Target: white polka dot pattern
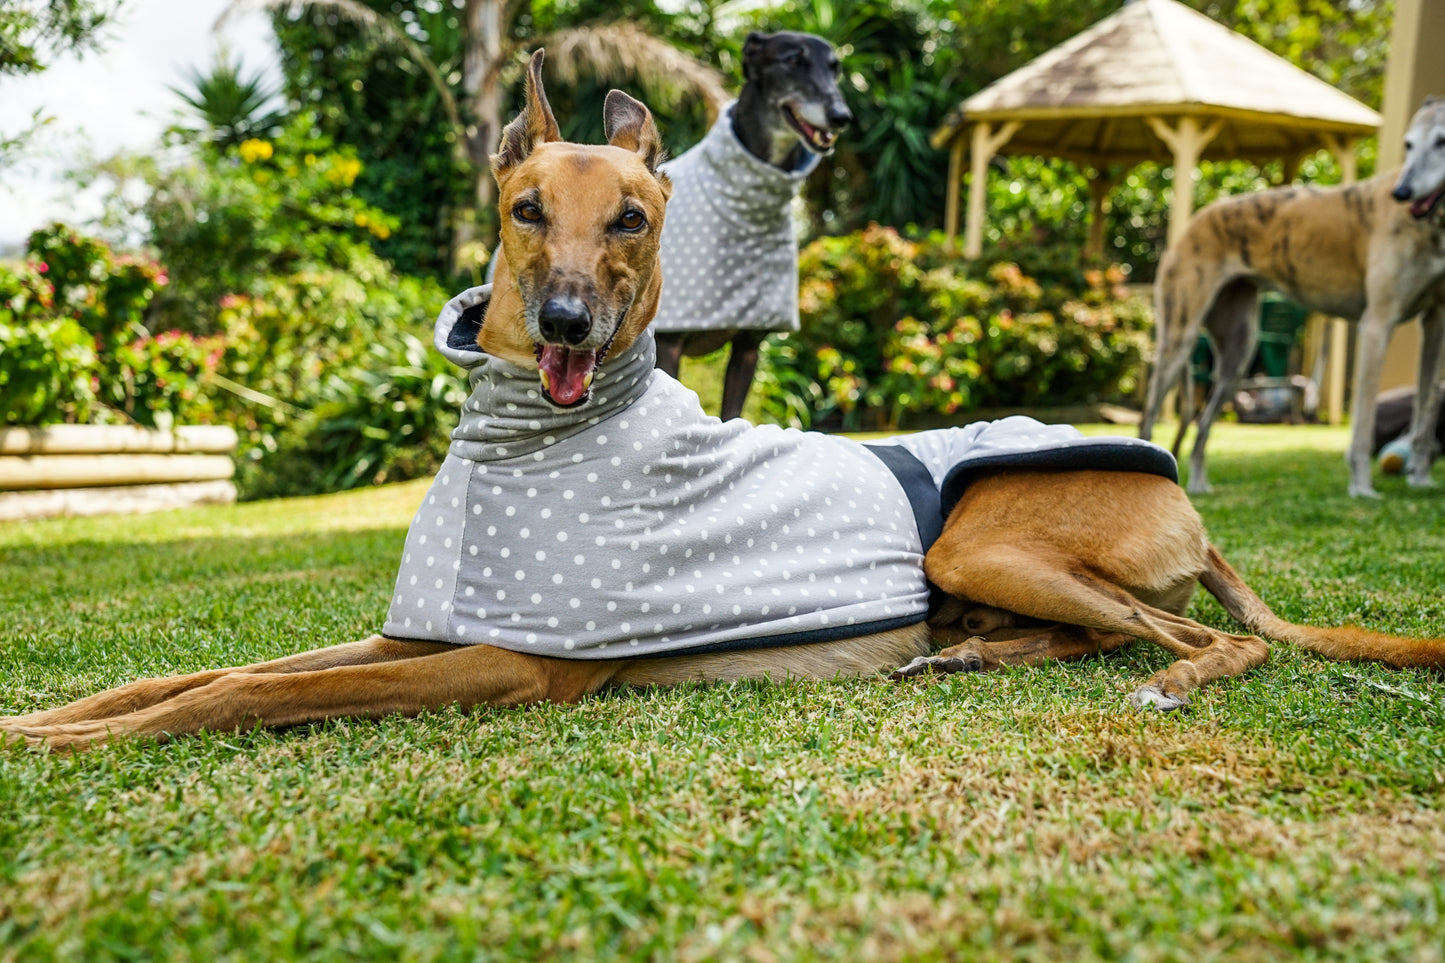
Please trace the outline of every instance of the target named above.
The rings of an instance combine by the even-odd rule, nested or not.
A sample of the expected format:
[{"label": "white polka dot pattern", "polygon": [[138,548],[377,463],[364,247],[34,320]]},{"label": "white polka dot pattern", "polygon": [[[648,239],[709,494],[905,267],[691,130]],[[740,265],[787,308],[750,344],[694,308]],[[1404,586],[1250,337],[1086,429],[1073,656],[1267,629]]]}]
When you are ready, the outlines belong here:
[{"label": "white polka dot pattern", "polygon": [[808,174],[817,166],[819,155],[808,153],[808,160],[796,171],[784,172],[749,153],[733,132],[729,104],[701,143],[662,167],[675,185],[664,220],[660,257],[664,281],[654,329],[661,332],[745,329],[798,330],[798,248],[791,206]]}]

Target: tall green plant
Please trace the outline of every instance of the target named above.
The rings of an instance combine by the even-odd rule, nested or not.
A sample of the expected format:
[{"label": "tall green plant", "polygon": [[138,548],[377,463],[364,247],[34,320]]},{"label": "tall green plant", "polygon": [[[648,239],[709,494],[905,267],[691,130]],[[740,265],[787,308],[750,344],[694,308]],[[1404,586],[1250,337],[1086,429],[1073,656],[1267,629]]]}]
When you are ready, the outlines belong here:
[{"label": "tall green plant", "polygon": [[186,78],[187,86],[170,88],[190,109],[200,127],[180,129],[193,138],[210,143],[222,149],[239,146],[243,141],[270,136],[285,118],[279,109],[267,109],[279,92],[268,85],[261,71],[246,76],[239,61],[234,62],[223,51],[208,72],[190,68]]}]

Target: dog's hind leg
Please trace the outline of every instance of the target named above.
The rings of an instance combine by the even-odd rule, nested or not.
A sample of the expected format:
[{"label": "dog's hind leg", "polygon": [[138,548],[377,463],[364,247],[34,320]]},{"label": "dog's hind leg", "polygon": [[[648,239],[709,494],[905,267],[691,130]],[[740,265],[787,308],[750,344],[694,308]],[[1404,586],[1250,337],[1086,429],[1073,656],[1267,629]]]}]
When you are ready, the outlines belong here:
[{"label": "dog's hind leg", "polygon": [[1171,709],[1184,704],[1190,691],[1213,679],[1238,674],[1265,661],[1269,649],[1260,638],[1227,634],[1182,617],[1199,576],[1209,569],[1208,545],[1199,518],[1178,486],[1159,476],[1112,472],[1012,473],[983,478],[968,488],[924,561],[929,578],[947,593],[1027,618],[1094,630],[1102,638],[1121,635],[1153,641],[1179,658],[1139,692],[1136,703]]},{"label": "dog's hind leg", "polygon": [[161,739],[203,731],[231,731],[259,726],[282,727],[345,717],[376,718],[397,714],[409,716],[455,704],[465,709],[478,705],[512,706],[545,701],[574,702],[605,684],[625,662],[548,659],[482,645],[448,646],[449,651],[423,658],[286,673],[235,672],[146,708],[119,716],[70,724],[9,726],[5,733],[22,737],[30,746],[80,750],[122,735]]},{"label": "dog's hind leg", "polygon": [[1195,386],[1192,368],[1192,364],[1186,364],[1183,373],[1181,389],[1181,400],[1179,426],[1170,450],[1177,460],[1188,430],[1194,422],[1196,417],[1195,404]]},{"label": "dog's hind leg", "polygon": [[1207,440],[1214,422],[1253,360],[1258,340],[1257,324],[1254,316],[1257,304],[1258,289],[1250,282],[1241,280],[1225,286],[1218,294],[1206,318],[1205,327],[1213,346],[1215,357],[1214,383],[1208,402],[1200,415],[1190,459],[1190,474],[1187,490],[1192,493],[1205,493],[1210,491],[1205,461]]},{"label": "dog's hind leg", "polygon": [[1408,469],[1408,483],[1413,487],[1428,487],[1432,485],[1430,470],[1438,445],[1435,427],[1440,415],[1441,382],[1440,374],[1445,356],[1445,306],[1438,305],[1421,316],[1422,338],[1419,377],[1411,426],[1411,451]]},{"label": "dog's hind leg", "polygon": [[1146,604],[1116,584],[1092,574],[1083,563],[1069,564],[1050,554],[998,545],[972,549],[972,562],[940,579],[940,573],[929,572],[934,581],[947,592],[966,585],[969,597],[1033,617],[1094,630],[1100,639],[1119,635],[1153,641],[1179,658],[1130,697],[1133,704],[1171,710],[1187,703],[1189,692],[1215,679],[1237,675],[1266,661],[1269,647],[1258,637],[1227,634]]},{"label": "dog's hind leg", "polygon": [[365,640],[337,645],[251,665],[210,670],[162,678],[143,679],[55,708],[20,716],[0,717],[0,731],[17,727],[67,724],[106,719],[131,713],[169,700],[191,690],[206,686],[225,676],[238,673],[290,673],[401,660],[440,653],[455,647],[441,643],[405,642],[374,636]]},{"label": "dog's hind leg", "polygon": [[1156,356],[1148,387],[1145,408],[1140,428],[1140,438],[1151,440],[1154,426],[1161,414],[1166,396],[1186,372],[1198,334],[1213,300],[1213,291],[1210,285],[1200,282],[1190,283],[1180,280],[1182,268],[1177,257],[1166,256],[1166,261],[1161,267],[1155,290],[1156,340]]}]

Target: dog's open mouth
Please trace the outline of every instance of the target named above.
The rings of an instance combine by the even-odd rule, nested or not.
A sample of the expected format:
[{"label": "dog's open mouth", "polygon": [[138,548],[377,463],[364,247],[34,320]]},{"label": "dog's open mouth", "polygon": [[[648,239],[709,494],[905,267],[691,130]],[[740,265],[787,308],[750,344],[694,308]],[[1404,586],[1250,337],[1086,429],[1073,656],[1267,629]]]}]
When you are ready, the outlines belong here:
[{"label": "dog's open mouth", "polygon": [[586,401],[600,360],[599,352],[590,350],[577,350],[554,344],[534,345],[542,388],[549,401],[560,407],[573,407]]},{"label": "dog's open mouth", "polygon": [[1410,214],[1416,219],[1422,219],[1429,216],[1440,203],[1445,194],[1445,184],[1431,194],[1419,199],[1412,201],[1409,207]]},{"label": "dog's open mouth", "polygon": [[803,119],[790,104],[784,103],[781,107],[783,115],[789,123],[804,139],[812,149],[819,153],[826,153],[831,150],[838,135],[832,130],[813,126]]}]

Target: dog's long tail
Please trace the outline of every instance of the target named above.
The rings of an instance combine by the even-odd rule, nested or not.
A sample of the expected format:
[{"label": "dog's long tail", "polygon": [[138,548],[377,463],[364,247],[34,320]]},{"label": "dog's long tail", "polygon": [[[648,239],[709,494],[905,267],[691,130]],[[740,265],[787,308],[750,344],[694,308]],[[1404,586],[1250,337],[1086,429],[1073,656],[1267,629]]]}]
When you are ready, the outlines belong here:
[{"label": "dog's long tail", "polygon": [[1229,614],[1254,633],[1269,639],[1294,643],[1332,659],[1378,661],[1397,667],[1445,667],[1445,638],[1415,639],[1389,635],[1351,626],[1332,628],[1323,628],[1290,623],[1276,616],[1225,560],[1212,544],[1208,551],[1209,568],[1200,576],[1200,583],[1217,598]]}]

